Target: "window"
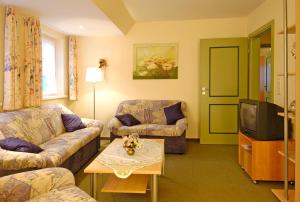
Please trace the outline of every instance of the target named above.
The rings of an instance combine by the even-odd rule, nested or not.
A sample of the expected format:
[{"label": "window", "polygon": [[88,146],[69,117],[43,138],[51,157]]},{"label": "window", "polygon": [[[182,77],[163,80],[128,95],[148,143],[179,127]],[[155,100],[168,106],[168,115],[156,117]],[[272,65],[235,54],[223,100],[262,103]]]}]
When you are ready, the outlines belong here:
[{"label": "window", "polygon": [[60,98],[65,96],[65,78],[64,74],[65,60],[64,61],[65,55],[65,51],[64,40],[59,38],[54,37],[43,34],[42,37],[42,87],[43,99],[53,99]]},{"label": "window", "polygon": [[43,37],[42,42],[42,85],[43,97],[52,96],[57,95],[57,91],[56,70],[56,53],[55,40],[49,38]]}]

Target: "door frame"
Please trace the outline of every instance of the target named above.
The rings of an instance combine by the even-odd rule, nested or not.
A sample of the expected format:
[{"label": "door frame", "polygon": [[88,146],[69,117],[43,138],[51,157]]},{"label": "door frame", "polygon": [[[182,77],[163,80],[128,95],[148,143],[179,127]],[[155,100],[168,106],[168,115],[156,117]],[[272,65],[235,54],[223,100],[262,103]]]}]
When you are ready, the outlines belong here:
[{"label": "door frame", "polygon": [[253,32],[249,34],[249,48],[248,67],[248,99],[250,96],[250,87],[251,89],[250,82],[250,77],[251,59],[250,55],[252,51],[252,45],[254,41],[254,40],[258,38],[268,30],[270,30],[271,34],[271,58],[272,56],[271,63],[271,87],[270,85],[271,91],[271,101],[273,104],[274,100],[274,68],[274,56],[275,50],[274,52],[275,46],[274,48],[275,34],[275,21],[274,19],[257,29]]}]

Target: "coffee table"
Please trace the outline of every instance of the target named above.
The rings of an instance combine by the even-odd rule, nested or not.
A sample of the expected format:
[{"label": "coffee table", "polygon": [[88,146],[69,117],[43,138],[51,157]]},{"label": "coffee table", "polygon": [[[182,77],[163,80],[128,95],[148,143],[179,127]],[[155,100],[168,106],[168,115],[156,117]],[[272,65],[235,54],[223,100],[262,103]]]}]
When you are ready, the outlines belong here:
[{"label": "coffee table", "polygon": [[[162,148],[162,159],[158,162],[141,168],[133,171],[131,175],[127,179],[123,179],[117,178],[114,174],[113,170],[109,167],[104,165],[98,161],[97,162],[97,157],[84,169],[84,173],[88,173],[91,174],[91,191],[92,195],[96,200],[97,194],[96,196],[97,188],[97,175],[100,174],[110,174],[110,175],[104,184],[101,190],[102,192],[123,193],[146,193],[149,176],[151,179],[150,183],[151,197],[151,202],[157,202],[158,190],[158,176],[164,174],[164,161],[165,157],[164,152],[164,139],[152,139],[152,141],[155,141],[161,144]],[[120,139],[116,139],[110,144],[116,144],[117,141],[120,141]]]}]

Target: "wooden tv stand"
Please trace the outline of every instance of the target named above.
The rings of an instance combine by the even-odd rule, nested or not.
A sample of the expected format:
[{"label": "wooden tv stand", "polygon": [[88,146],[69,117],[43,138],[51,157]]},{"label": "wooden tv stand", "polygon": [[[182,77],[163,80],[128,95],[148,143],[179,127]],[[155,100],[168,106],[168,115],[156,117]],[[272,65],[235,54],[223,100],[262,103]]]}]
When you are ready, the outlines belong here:
[{"label": "wooden tv stand", "polygon": [[[278,151],[282,151],[283,147],[283,140],[267,141],[259,141],[247,136],[240,132],[239,135],[238,161],[242,168],[246,171],[255,184],[258,181],[284,181],[284,175],[283,158],[279,155]],[[290,181],[294,181],[294,171],[293,173],[294,165],[292,164],[288,166],[290,171],[289,178]]]}]

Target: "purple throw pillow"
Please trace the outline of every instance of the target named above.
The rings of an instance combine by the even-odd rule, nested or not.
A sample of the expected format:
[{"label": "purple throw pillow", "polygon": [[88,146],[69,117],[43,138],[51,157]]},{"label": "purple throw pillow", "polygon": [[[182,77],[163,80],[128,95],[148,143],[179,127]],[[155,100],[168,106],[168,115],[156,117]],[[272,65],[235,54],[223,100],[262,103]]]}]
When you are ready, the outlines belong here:
[{"label": "purple throw pillow", "polygon": [[24,140],[17,138],[12,137],[8,138],[0,140],[0,147],[3,149],[11,151],[22,152],[35,153],[39,153],[44,150],[42,149],[38,146],[30,142],[28,142]]},{"label": "purple throw pillow", "polygon": [[142,123],[133,116],[134,115],[128,114],[124,114],[122,115],[117,115],[115,116],[123,125],[128,126],[132,126],[137,125]]},{"label": "purple throw pillow", "polygon": [[81,120],[82,119],[75,114],[61,114],[62,120],[65,128],[67,132],[71,132],[81,129],[86,128],[86,127]]},{"label": "purple throw pillow", "polygon": [[185,117],[182,112],[181,109],[181,102],[179,102],[175,104],[168,107],[165,107],[164,110],[165,115],[167,120],[167,124],[170,125],[174,125],[177,121],[177,120],[181,119]]}]

